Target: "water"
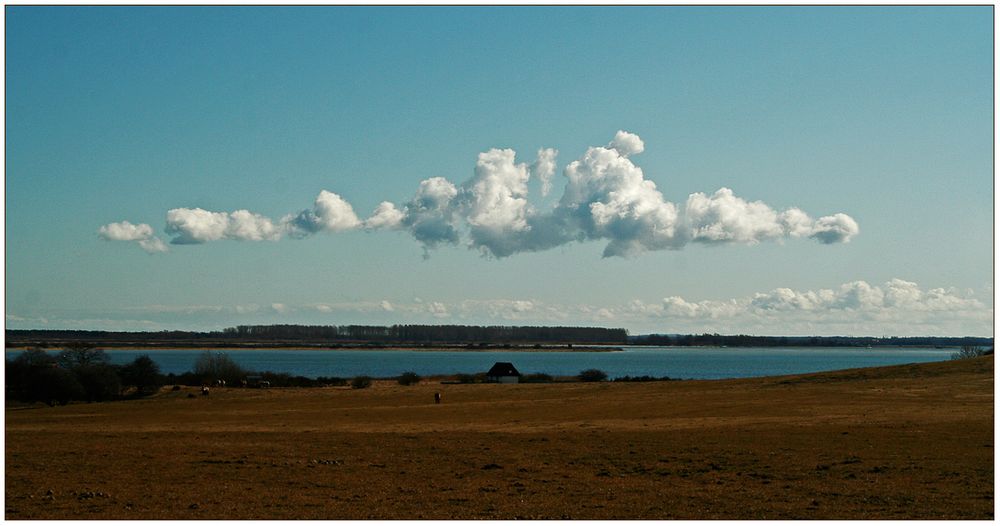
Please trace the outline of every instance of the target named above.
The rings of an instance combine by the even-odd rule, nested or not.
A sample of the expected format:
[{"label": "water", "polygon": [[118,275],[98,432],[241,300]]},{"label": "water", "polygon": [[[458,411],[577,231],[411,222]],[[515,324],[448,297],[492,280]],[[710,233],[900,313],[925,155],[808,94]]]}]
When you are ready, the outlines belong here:
[{"label": "water", "polygon": [[[355,376],[392,377],[410,370],[422,375],[486,372],[495,362],[511,362],[522,374],[543,373],[555,376],[570,376],[586,369],[600,369],[613,378],[627,375],[698,379],[740,378],[804,373],[853,368],[949,360],[955,349],[913,348],[747,348],[627,347],[621,352],[509,352],[322,350],[289,349],[273,350],[222,350],[243,368],[250,370],[280,372],[313,378],[320,376],[349,378]],[[155,350],[115,349],[106,351],[113,364],[125,364],[144,354],[155,360],[164,374],[189,372],[203,349],[169,349]],[[21,351],[6,350],[6,359],[14,359]]]}]

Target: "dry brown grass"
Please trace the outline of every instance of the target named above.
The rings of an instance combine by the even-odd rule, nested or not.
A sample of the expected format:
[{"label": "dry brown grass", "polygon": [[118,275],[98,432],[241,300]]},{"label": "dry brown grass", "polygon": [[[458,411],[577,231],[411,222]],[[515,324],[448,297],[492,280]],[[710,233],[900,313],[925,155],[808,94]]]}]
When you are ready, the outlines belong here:
[{"label": "dry brown grass", "polygon": [[[761,379],[612,384],[444,385],[428,383],[407,387],[386,381],[364,390],[334,388],[213,391],[210,397],[186,398],[188,391],[166,392],[148,400],[6,410],[6,518],[152,519],[555,518],[730,518],[753,519],[810,518],[943,518],[988,519],[993,517],[993,356],[962,361]],[[433,404],[433,392],[443,392],[443,404]]]}]

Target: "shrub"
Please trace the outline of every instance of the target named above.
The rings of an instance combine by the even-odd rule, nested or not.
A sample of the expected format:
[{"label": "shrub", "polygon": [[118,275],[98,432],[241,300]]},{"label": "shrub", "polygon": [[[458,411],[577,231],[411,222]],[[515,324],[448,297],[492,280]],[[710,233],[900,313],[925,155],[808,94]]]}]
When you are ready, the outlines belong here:
[{"label": "shrub", "polygon": [[370,387],[372,384],[372,378],[367,376],[358,376],[351,380],[350,384],[352,389],[361,389]]},{"label": "shrub", "polygon": [[542,373],[533,373],[535,374],[522,375],[520,379],[520,383],[549,383],[553,381],[553,379],[550,375]]},{"label": "shrub", "polygon": [[414,372],[404,372],[397,378],[398,384],[406,386],[417,384],[421,381],[421,377]]},{"label": "shrub", "polygon": [[458,382],[464,384],[485,383],[487,379],[487,372],[481,372],[474,374],[457,374],[455,377]]},{"label": "shrub", "polygon": [[83,367],[108,364],[110,360],[106,353],[102,350],[96,349],[90,345],[85,343],[71,343],[66,345],[64,350],[58,354],[57,361],[63,368],[71,370]]},{"label": "shrub", "polygon": [[108,401],[119,397],[121,390],[121,382],[115,367],[103,364],[76,367],[75,372],[78,380],[84,391],[86,400],[92,402]]},{"label": "shrub", "polygon": [[607,379],[607,374],[601,370],[595,369],[589,369],[580,372],[577,377],[580,381],[587,382],[598,382],[603,381]]},{"label": "shrub", "polygon": [[72,400],[103,401],[118,398],[122,388],[117,368],[108,364],[108,357],[104,352],[83,344],[70,345],[55,358],[35,349],[26,350],[11,362],[6,362],[6,375],[8,394],[13,398],[28,402],[42,401],[50,405],[65,404]]},{"label": "shrub", "polygon": [[203,381],[213,382],[220,379],[225,381],[231,385],[237,385],[249,373],[243,369],[225,353],[219,352],[206,351],[199,356],[194,365],[194,374]]},{"label": "shrub", "polygon": [[348,385],[348,381],[346,379],[338,377],[317,377],[316,380],[317,384],[322,385],[340,386],[344,386]]},{"label": "shrub", "polygon": [[655,377],[647,375],[633,377],[633,376],[626,375],[626,376],[616,378],[612,381],[617,382],[643,382],[664,381],[668,381],[672,380],[669,376],[659,377]]},{"label": "shrub", "polygon": [[125,386],[132,386],[136,387],[136,394],[140,396],[156,392],[162,384],[162,379],[160,373],[159,366],[147,355],[141,355],[131,362],[125,365],[120,369],[121,383]]},{"label": "shrub", "polygon": [[970,346],[966,345],[961,347],[959,352],[952,354],[951,359],[956,360],[961,359],[972,358],[985,355],[988,353],[980,347]]},{"label": "shrub", "polygon": [[257,374],[261,377],[261,380],[269,383],[271,387],[287,387],[291,386],[290,383],[291,375],[287,373],[278,373],[270,371],[264,371]]},{"label": "shrub", "polygon": [[14,359],[5,361],[5,385],[8,398],[26,401],[35,401],[29,393],[33,385],[37,380],[33,377],[41,370],[55,367],[55,361],[54,357],[39,349],[27,349]]},{"label": "shrub", "polygon": [[71,400],[83,400],[86,396],[84,388],[78,380],[76,375],[69,371],[58,367],[51,367],[36,370],[31,376],[31,383],[26,393],[26,401],[32,402],[37,401],[44,402],[51,406],[56,404],[65,405]]}]

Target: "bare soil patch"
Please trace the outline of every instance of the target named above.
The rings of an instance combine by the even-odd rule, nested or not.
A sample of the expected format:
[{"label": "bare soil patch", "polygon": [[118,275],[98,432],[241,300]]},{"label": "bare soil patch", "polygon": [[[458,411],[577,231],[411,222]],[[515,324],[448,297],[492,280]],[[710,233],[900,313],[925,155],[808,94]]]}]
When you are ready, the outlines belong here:
[{"label": "bare soil patch", "polygon": [[[409,387],[381,381],[369,389],[213,389],[209,397],[187,398],[188,390],[162,392],[151,399],[58,407],[6,408],[5,517],[9,519],[438,519],[512,518],[633,519],[993,519],[993,356],[968,360],[760,379],[634,383],[570,383],[515,385],[444,385],[426,382]],[[433,392],[443,393],[442,404],[434,404]]]}]

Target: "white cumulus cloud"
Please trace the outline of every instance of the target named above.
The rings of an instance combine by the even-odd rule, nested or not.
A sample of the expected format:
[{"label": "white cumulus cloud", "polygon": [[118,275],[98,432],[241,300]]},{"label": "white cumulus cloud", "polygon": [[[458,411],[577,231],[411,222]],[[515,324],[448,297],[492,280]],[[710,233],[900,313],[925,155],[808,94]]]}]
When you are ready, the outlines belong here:
[{"label": "white cumulus cloud", "polygon": [[613,139],[609,144],[609,147],[619,152],[623,157],[627,157],[631,155],[642,153],[644,150],[644,143],[641,138],[637,135],[623,130],[619,130]]},{"label": "white cumulus cloud", "polygon": [[550,193],[552,186],[551,180],[557,170],[556,158],[558,154],[558,150],[551,148],[543,148],[538,150],[536,161],[530,167],[531,177],[537,178],[541,183],[541,190],[542,196],[546,196]]},{"label": "white cumulus cloud", "polygon": [[322,190],[315,200],[313,208],[302,211],[295,215],[288,215],[282,219],[282,223],[290,236],[297,238],[302,238],[321,231],[336,232],[342,232],[360,227],[362,223],[354,212],[352,205],[337,194],[326,190]]},{"label": "white cumulus cloud", "polygon": [[778,215],[772,208],[760,201],[750,202],[735,196],[729,188],[721,188],[710,197],[700,192],[692,194],[688,198],[685,210],[685,217],[690,233],[690,238],[695,241],[714,243],[722,242],[757,243],[761,241],[780,238],[786,234]]},{"label": "white cumulus cloud", "polygon": [[123,221],[116,223],[111,223],[101,226],[98,231],[99,237],[108,241],[127,241],[136,242],[142,249],[151,254],[165,252],[169,250],[164,242],[154,235],[152,227],[150,225],[142,223],[135,225],[127,221]]},{"label": "white cumulus cloud", "polygon": [[821,217],[814,225],[810,236],[825,244],[842,243],[848,242],[859,233],[859,226],[852,217],[842,213],[838,213],[833,215]]},{"label": "white cumulus cloud", "polygon": [[405,216],[403,212],[397,209],[393,203],[387,201],[383,201],[378,205],[369,218],[365,220],[364,225],[366,229],[390,229],[399,228]]},{"label": "white cumulus cloud", "polygon": [[224,239],[249,241],[276,240],[282,236],[280,230],[269,218],[244,210],[238,210],[230,213],[206,211],[200,208],[176,208],[168,211],[165,232],[174,237],[170,240],[172,244],[197,244]]},{"label": "white cumulus cloud", "polygon": [[[285,216],[278,222],[247,210],[216,212],[195,208],[176,208],[168,211],[165,231],[173,244],[199,244],[218,240],[273,241],[285,236],[300,239],[321,232],[400,230],[407,232],[428,251],[443,244],[456,245],[462,242],[488,256],[502,258],[522,252],[540,251],[574,242],[605,241],[604,256],[630,257],[648,251],[680,249],[690,242],[713,244],[751,244],[787,238],[812,238],[823,244],[847,243],[860,232],[856,220],[840,212],[813,220],[806,212],[794,207],[779,211],[761,201],[748,201],[724,187],[711,194],[691,193],[682,207],[665,199],[659,188],[630,157],[645,151],[644,141],[635,134],[621,129],[607,145],[591,147],[564,168],[565,188],[557,203],[541,211],[530,202],[528,182],[533,176],[541,182],[543,196],[551,190],[558,152],[552,148],[540,148],[533,163],[518,162],[513,149],[491,149],[479,154],[471,178],[458,185],[441,176],[421,180],[412,199],[401,204],[382,200],[366,220],[359,219],[352,205],[338,194],[322,189],[310,208]],[[135,241],[150,253],[167,249],[148,226],[123,222],[101,226],[102,238]]]}]

